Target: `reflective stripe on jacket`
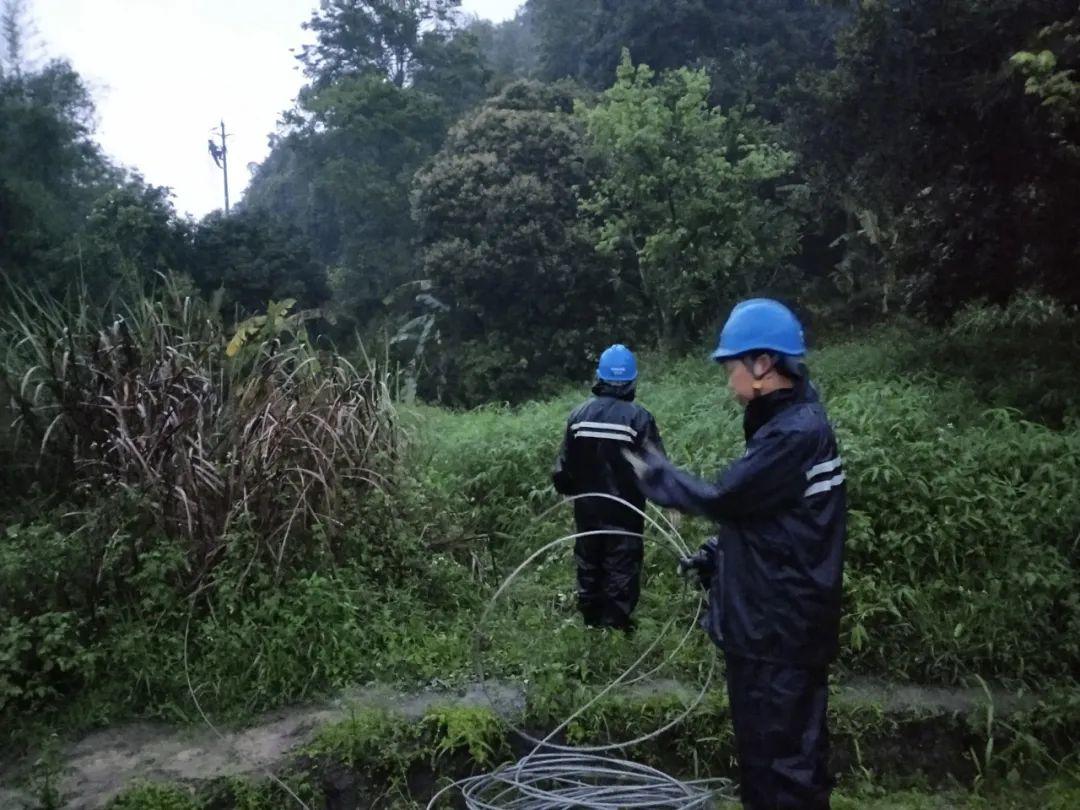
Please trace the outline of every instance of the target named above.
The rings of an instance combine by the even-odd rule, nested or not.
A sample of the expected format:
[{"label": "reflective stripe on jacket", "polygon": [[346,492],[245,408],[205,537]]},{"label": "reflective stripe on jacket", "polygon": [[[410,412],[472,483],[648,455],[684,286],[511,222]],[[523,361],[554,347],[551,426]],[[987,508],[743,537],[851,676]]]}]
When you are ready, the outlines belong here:
[{"label": "reflective stripe on jacket", "polygon": [[[619,497],[644,510],[646,502],[633,469],[621,452],[625,447],[641,452],[650,444],[662,453],[663,447],[655,421],[649,411],[634,402],[634,384],[617,384],[598,382],[593,389],[595,396],[575,409],[568,419],[563,442],[552,475],[553,484],[560,495],[602,493]],[[614,501],[602,498],[588,498],[575,501],[575,517],[579,529],[614,528],[642,532],[643,520],[639,515]]]},{"label": "reflective stripe on jacket", "polygon": [[814,389],[805,380],[793,389],[777,391],[750,402],[745,416],[746,452],[712,484],[679,470],[662,458],[648,457],[649,469],[641,485],[647,496],[657,504],[714,519],[720,526],[719,536],[706,545],[712,563],[709,611],[704,624],[713,640],[730,654],[754,659],[811,666],[829,663],[837,654],[841,604],[843,557],[846,532],[846,488],[843,464],[831,425]]}]

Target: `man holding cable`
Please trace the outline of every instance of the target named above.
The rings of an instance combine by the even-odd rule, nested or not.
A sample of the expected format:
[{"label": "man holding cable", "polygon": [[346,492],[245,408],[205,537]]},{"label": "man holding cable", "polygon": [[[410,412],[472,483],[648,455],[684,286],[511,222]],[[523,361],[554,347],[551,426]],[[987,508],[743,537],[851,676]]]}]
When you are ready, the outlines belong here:
[{"label": "man holding cable", "polygon": [[679,566],[685,572],[696,571],[711,596],[704,627],[725,655],[727,684],[740,768],[742,802],[748,810],[820,810],[829,806],[828,739],[826,723],[828,668],[838,651],[844,545],[846,534],[846,491],[843,468],[834,434],[802,361],[806,351],[802,327],[790,309],[770,299],[752,299],[736,305],[723,329],[713,358],[725,367],[730,388],[744,408],[746,451],[711,484],[673,466],[661,453],[650,450],[626,452],[647,497],[659,505],[716,520],[720,533]]}]

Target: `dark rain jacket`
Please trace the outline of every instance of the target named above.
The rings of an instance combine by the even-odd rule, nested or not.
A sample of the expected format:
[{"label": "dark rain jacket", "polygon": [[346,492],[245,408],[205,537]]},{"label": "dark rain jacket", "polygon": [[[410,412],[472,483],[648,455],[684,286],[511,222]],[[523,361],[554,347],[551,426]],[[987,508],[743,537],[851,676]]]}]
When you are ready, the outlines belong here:
[{"label": "dark rain jacket", "polygon": [[[632,467],[621,452],[625,447],[641,453],[650,444],[662,458],[663,447],[655,421],[649,411],[634,402],[635,388],[633,383],[616,384],[599,381],[592,389],[595,396],[574,410],[568,420],[563,442],[552,473],[552,481],[557,492],[568,496],[589,493],[600,493],[620,497],[644,511],[646,501]],[[573,502],[578,530],[619,529],[641,533],[645,522],[639,515],[614,501],[603,498],[583,498]]]},{"label": "dark rain jacket", "polygon": [[841,605],[843,556],[846,533],[846,490],[843,467],[832,428],[812,386],[804,380],[796,388],[777,391],[753,400],[747,407],[744,424],[746,453],[729,467],[716,483],[708,483],[675,468],[665,459],[647,455],[649,468],[640,485],[648,497],[658,504],[716,520],[721,533],[702,548],[711,582],[709,610],[704,623],[712,639],[730,655],[808,667],[823,666],[837,656]]}]

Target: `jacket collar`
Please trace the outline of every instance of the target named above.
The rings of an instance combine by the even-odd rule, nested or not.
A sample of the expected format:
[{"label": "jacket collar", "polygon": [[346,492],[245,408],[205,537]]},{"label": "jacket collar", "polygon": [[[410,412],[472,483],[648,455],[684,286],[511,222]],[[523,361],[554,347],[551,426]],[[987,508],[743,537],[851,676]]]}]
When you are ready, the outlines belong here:
[{"label": "jacket collar", "polygon": [[775,391],[758,397],[748,403],[744,413],[744,434],[747,441],[776,416],[793,405],[808,402],[816,402],[818,398],[815,390],[807,378],[804,377],[796,381],[795,387]]},{"label": "jacket collar", "polygon": [[626,401],[633,401],[636,394],[636,381],[625,382],[621,383],[597,380],[592,388],[592,393],[598,397],[611,397]]}]

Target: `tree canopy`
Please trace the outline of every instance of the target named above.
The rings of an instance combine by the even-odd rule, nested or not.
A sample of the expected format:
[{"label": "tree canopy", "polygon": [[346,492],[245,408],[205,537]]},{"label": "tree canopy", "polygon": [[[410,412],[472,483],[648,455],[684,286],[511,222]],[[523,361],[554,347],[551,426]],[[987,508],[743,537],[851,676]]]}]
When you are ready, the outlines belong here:
[{"label": "tree canopy", "polygon": [[74,68],[58,60],[35,65],[25,59],[24,0],[4,0],[0,22],[0,266],[7,279],[44,286],[55,294],[78,282],[102,298],[173,272],[188,276],[232,315],[246,316],[287,297],[326,315],[315,323],[342,345],[390,343],[425,395],[463,404],[516,399],[586,374],[598,350],[619,339],[641,347],[681,348],[703,338],[738,296],[773,293],[807,305],[843,325],[904,311],[944,318],[980,298],[1002,303],[1022,291],[1043,291],[1068,304],[1080,304],[1080,234],[1071,219],[1076,187],[1080,187],[1080,21],[1075,2],[1007,0],[886,0],[870,3],[805,0],[527,0],[513,19],[497,24],[465,16],[457,0],[325,0],[304,25],[313,40],[298,52],[308,82],[286,112],[233,217],[178,218],[169,192],[110,162],[93,140],[94,102]]},{"label": "tree canopy", "polygon": [[595,218],[597,248],[607,255],[623,256],[621,284],[637,291],[649,310],[658,342],[671,347],[691,337],[696,339],[718,318],[717,304],[774,285],[799,243],[799,221],[791,204],[792,189],[776,190],[777,183],[794,169],[794,155],[777,144],[768,126],[739,112],[728,112],[709,106],[710,82],[707,73],[683,68],[658,78],[648,65],[633,66],[626,51],[615,82],[594,107],[579,106],[597,158],[606,168],[593,182],[582,208]]},{"label": "tree canopy", "polygon": [[494,399],[517,399],[539,389],[547,377],[585,374],[594,360],[597,346],[619,325],[618,314],[631,309],[618,299],[611,276],[599,259],[578,216],[576,189],[586,181],[586,143],[582,125],[572,112],[573,98],[568,87],[516,82],[453,128],[442,150],[416,178],[414,211],[419,233],[421,276],[430,282],[430,292],[446,309],[436,315],[439,345],[433,356],[427,392],[465,403]]}]

